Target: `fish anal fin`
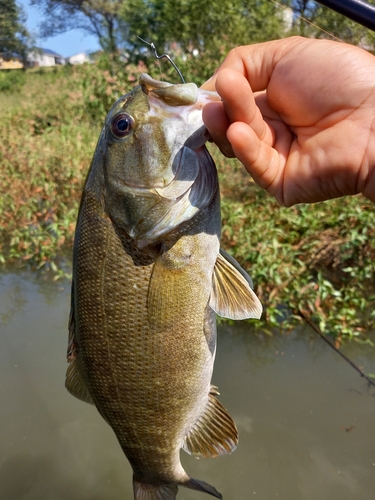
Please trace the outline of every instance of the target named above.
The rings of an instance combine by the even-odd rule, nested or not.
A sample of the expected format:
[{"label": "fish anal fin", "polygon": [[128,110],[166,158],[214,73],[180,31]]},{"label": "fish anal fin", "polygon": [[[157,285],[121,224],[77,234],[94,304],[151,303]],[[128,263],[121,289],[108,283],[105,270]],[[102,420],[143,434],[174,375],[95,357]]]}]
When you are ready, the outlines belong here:
[{"label": "fish anal fin", "polygon": [[[160,485],[147,484],[137,480],[133,476],[133,482],[134,500],[175,500],[178,490],[178,486],[173,483],[160,484]],[[222,496],[214,487],[203,481],[191,478],[187,478],[187,481],[179,482],[178,485],[194,490],[209,494],[221,500]]]},{"label": "fish anal fin", "polygon": [[209,304],[212,309],[220,316],[236,320],[240,319],[257,318],[259,319],[262,313],[262,306],[258,298],[252,289],[252,283],[251,279],[238,263],[221,249],[215,264],[213,276],[213,286]]},{"label": "fish anal fin", "polygon": [[233,452],[236,449],[238,441],[238,432],[235,424],[224,407],[215,396],[217,390],[214,386],[209,395],[208,402],[204,412],[185,437],[183,445],[183,450],[197,458],[215,457]]},{"label": "fish anal fin", "polygon": [[72,395],[81,400],[90,404],[94,404],[93,400],[81,374],[78,368],[77,359],[74,359],[69,365],[66,374],[65,387]]},{"label": "fish anal fin", "polygon": [[173,484],[166,484],[156,485],[148,484],[138,481],[134,477],[133,479],[134,500],[175,500],[177,493],[178,489],[177,485]]}]

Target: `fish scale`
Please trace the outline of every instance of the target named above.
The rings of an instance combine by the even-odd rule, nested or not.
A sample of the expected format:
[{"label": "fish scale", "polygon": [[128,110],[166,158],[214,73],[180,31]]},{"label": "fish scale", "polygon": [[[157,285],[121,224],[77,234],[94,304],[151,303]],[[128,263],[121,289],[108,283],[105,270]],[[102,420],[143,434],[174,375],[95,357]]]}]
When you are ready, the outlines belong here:
[{"label": "fish scale", "polygon": [[[82,292],[83,299],[76,318],[78,351],[82,359],[82,372],[98,409],[111,425],[135,470],[148,467],[142,455],[148,455],[148,449],[153,449],[150,468],[154,470],[156,464],[165,470],[165,454],[169,455],[170,426],[175,426],[181,404],[192,397],[191,386],[182,378],[176,378],[176,372],[185,373],[192,362],[205,364],[199,349],[192,349],[192,339],[186,336],[176,342],[164,342],[162,336],[176,325],[172,319],[184,317],[178,307],[171,318],[161,315],[163,330],[157,333],[154,326],[150,330],[147,318],[147,290],[153,266],[148,257],[136,250],[129,256],[124,250],[125,243],[129,253],[131,247],[124,233],[121,241],[108,217],[103,212],[93,228],[91,221],[91,209],[97,213],[100,205],[87,195],[83,203],[80,231],[77,235],[77,267],[82,271],[77,277],[76,295],[78,301]],[[88,260],[87,253],[91,254],[100,240],[105,241],[106,255],[98,254],[97,260],[91,261],[89,281],[86,269]],[[130,433],[136,426],[143,435],[142,445],[139,449],[134,443],[137,433]],[[198,330],[192,326],[194,317],[184,318],[182,328],[190,328],[193,334]],[[160,429],[168,433],[167,448],[160,445],[162,433]],[[176,387],[169,398],[165,393],[166,385]],[[159,453],[155,453],[155,443],[159,440]],[[101,368],[99,377],[95,368],[99,364]],[[131,393],[131,410],[127,400]],[[124,420],[129,422],[124,433]],[[131,333],[124,338],[124,329]],[[158,392],[155,380],[160,380]],[[129,441],[136,452],[128,448]],[[96,304],[104,304],[97,311]],[[141,462],[141,467],[137,467],[137,462]],[[165,304],[167,309],[172,304]],[[163,398],[159,400],[161,391]]]}]

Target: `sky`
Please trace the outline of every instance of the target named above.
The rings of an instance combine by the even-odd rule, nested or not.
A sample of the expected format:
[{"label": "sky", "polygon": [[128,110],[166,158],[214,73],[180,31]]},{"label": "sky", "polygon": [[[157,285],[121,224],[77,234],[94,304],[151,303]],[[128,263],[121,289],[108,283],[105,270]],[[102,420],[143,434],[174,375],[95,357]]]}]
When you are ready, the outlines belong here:
[{"label": "sky", "polygon": [[29,5],[29,0],[17,0],[17,3],[22,6],[27,16],[26,26],[29,31],[36,39],[36,46],[38,47],[52,50],[60,55],[67,57],[83,52],[91,52],[99,49],[99,44],[96,37],[88,34],[82,30],[76,29],[57,36],[46,39],[42,39],[38,38],[38,25],[42,19],[42,15],[38,8]]}]

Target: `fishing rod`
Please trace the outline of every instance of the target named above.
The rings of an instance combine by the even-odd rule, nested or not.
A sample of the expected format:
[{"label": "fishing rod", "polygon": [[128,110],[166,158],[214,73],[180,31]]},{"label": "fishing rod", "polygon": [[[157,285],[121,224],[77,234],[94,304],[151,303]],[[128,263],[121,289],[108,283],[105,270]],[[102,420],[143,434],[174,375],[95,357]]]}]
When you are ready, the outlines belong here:
[{"label": "fishing rod", "polygon": [[372,5],[362,0],[316,0],[321,4],[333,10],[358,23],[371,30],[375,31],[375,5]]}]

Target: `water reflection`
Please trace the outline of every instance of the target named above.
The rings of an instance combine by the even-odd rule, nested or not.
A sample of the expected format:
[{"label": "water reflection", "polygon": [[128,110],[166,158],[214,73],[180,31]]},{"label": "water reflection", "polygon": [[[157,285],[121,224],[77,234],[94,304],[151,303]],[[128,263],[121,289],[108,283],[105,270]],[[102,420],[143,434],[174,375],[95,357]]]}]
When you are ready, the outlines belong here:
[{"label": "water reflection", "polygon": [[[375,393],[353,370],[321,341],[306,331],[284,336],[264,337],[254,334],[248,324],[220,327],[218,353],[213,382],[220,387],[221,399],[237,423],[240,431],[240,445],[233,455],[211,460],[196,460],[182,453],[183,463],[190,475],[214,484],[227,500],[269,499],[276,498],[288,500],[366,500],[372,498],[375,487]],[[67,500],[132,498],[131,471],[110,429],[99,416],[94,408],[71,397],[64,389],[65,361],[70,285],[45,281],[30,274],[7,274],[0,277],[0,419],[0,500]],[[375,373],[375,360],[371,348],[348,344],[345,352],[365,364],[367,372]],[[209,498],[196,492],[180,488],[178,500]]]}]

